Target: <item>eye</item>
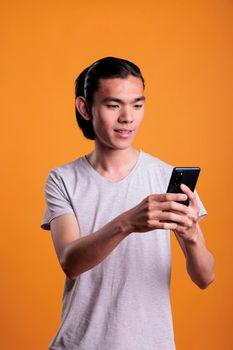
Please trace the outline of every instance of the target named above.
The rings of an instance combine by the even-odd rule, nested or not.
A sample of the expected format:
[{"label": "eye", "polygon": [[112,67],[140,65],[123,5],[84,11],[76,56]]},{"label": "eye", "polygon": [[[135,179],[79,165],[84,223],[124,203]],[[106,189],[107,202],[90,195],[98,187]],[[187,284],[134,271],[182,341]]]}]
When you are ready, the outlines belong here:
[{"label": "eye", "polygon": [[119,106],[116,104],[110,104],[106,105],[109,109],[117,109]]},{"label": "eye", "polygon": [[135,109],[139,109],[143,107],[143,104],[138,104],[134,105],[134,107]]}]

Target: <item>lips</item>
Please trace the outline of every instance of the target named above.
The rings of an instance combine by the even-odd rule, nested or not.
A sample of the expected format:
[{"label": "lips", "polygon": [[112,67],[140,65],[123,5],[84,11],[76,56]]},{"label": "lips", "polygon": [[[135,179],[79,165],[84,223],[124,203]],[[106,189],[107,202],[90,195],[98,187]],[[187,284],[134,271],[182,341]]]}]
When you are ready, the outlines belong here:
[{"label": "lips", "polygon": [[124,139],[129,139],[133,136],[131,135],[134,135],[134,130],[126,129],[115,129],[114,132],[115,132],[115,136],[119,139],[123,140]]},{"label": "lips", "polygon": [[126,129],[115,129],[116,132],[127,133],[133,132],[131,131],[133,130]]}]

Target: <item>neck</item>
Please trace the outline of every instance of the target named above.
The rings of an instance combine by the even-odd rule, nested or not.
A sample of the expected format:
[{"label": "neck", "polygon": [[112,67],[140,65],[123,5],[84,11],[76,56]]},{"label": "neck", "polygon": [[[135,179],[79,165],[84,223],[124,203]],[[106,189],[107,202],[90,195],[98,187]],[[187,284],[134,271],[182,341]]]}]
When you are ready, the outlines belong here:
[{"label": "neck", "polygon": [[114,175],[126,172],[130,170],[134,166],[138,159],[139,151],[131,147],[127,149],[117,150],[111,149],[109,148],[104,150],[99,146],[95,144],[95,149],[89,154],[86,156],[91,164],[97,171],[103,175]]}]

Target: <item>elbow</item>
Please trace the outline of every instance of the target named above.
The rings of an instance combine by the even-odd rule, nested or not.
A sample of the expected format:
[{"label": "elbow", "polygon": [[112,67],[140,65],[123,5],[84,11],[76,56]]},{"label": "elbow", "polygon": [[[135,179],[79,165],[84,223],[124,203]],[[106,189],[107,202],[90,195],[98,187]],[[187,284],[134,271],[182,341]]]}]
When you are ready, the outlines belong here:
[{"label": "elbow", "polygon": [[60,260],[60,264],[63,271],[68,279],[72,280],[76,280],[78,276],[78,273],[74,271],[73,266],[73,265],[68,257],[64,254],[63,255]]},{"label": "elbow", "polygon": [[73,273],[73,271],[72,271],[64,266],[63,265],[62,269],[68,279],[72,280],[76,280],[78,276],[78,275]]},{"label": "elbow", "polygon": [[[193,278],[191,277],[191,278],[196,285],[201,289],[208,289],[206,288],[215,281],[215,260],[213,256],[212,257],[212,261],[210,266],[207,273],[207,271],[203,272],[205,273],[199,274]],[[191,274],[189,275],[191,276]]]},{"label": "elbow", "polygon": [[203,290],[203,289],[207,289],[207,288],[210,284],[214,282],[215,278],[215,276],[211,276],[213,277],[208,280],[204,281],[202,281],[195,284],[197,284],[199,288]]},{"label": "elbow", "polygon": [[201,283],[197,284],[199,288],[203,290],[206,289],[207,289],[207,288],[214,280],[209,281],[211,282],[205,283]]},{"label": "elbow", "polygon": [[215,260],[213,256],[212,257],[212,265],[211,272],[209,272],[209,274],[208,278],[207,278],[199,283],[198,284],[199,288],[201,289],[205,289],[211,284],[215,281]]}]

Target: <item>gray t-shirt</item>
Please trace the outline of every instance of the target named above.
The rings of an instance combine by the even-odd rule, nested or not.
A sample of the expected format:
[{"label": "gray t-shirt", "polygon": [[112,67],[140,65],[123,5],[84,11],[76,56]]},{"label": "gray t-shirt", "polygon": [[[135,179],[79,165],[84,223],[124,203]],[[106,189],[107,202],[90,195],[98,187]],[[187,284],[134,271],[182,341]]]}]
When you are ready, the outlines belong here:
[{"label": "gray t-shirt", "polygon": [[[170,297],[171,254],[170,247],[170,230],[154,230],[144,233],[133,232],[120,243],[100,264],[78,276],[77,280],[72,280],[66,277],[63,294],[62,317],[60,326],[48,349],[57,350],[169,350],[175,349]],[[120,214],[137,205],[148,195],[166,192],[168,183],[173,167],[159,159],[141,150],[138,159],[134,167],[128,175],[120,181],[112,182],[98,173],[84,156],[51,170],[48,175],[45,186],[46,210],[40,227],[50,231],[50,221],[54,218],[65,213],[74,213],[78,221],[80,229],[80,235],[84,236],[96,231]],[[196,197],[200,208],[200,217],[207,214],[195,190]]]}]

